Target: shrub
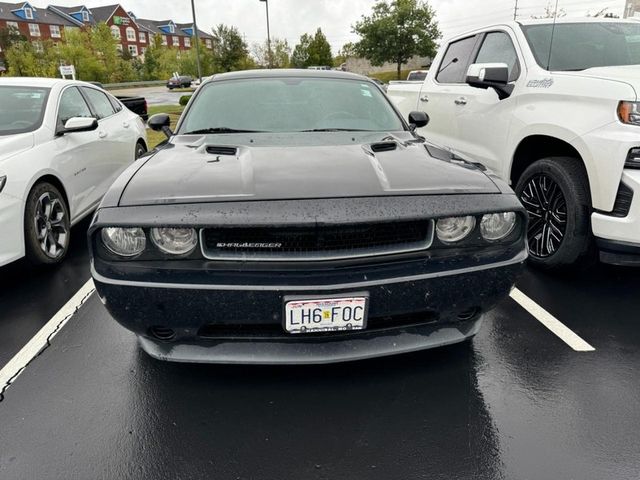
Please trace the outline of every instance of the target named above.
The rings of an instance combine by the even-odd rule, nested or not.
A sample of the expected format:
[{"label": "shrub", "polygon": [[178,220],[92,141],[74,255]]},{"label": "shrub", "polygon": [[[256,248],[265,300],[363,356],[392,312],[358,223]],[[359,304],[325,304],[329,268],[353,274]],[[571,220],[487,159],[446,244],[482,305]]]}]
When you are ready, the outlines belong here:
[{"label": "shrub", "polygon": [[179,104],[182,106],[186,106],[192,95],[182,95],[179,100]]}]

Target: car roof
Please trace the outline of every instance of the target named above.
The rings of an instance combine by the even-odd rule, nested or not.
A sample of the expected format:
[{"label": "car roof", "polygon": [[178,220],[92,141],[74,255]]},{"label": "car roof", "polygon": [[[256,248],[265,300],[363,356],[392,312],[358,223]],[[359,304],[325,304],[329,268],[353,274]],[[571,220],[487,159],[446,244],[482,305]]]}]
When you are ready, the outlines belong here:
[{"label": "car roof", "polygon": [[291,78],[295,77],[310,78],[327,78],[344,79],[366,81],[372,81],[367,77],[352,73],[340,71],[328,70],[287,69],[262,69],[260,70],[249,70],[216,74],[214,78],[207,80],[207,83],[227,80],[261,78],[278,78],[287,77]]},{"label": "car roof", "polygon": [[61,85],[89,85],[84,82],[69,80],[52,78],[30,77],[0,77],[0,85],[32,87],[51,88]]},{"label": "car roof", "polygon": [[[556,24],[579,23],[619,23],[638,24],[638,20],[615,18],[593,17],[561,17],[556,19]],[[528,19],[520,20],[516,23],[523,25],[550,24],[554,24],[553,19],[547,18],[542,19]]]}]

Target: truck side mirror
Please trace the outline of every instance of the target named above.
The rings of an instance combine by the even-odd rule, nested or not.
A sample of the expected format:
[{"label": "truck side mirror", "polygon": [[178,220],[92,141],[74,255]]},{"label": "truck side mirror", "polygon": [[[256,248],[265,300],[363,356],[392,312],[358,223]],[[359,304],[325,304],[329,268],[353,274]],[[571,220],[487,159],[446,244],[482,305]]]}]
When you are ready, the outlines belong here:
[{"label": "truck side mirror", "polygon": [[509,69],[506,63],[480,63],[470,65],[467,72],[466,83],[473,87],[485,89],[492,88],[496,91],[501,100],[510,96],[513,90],[513,85],[509,85]]},{"label": "truck side mirror", "polygon": [[426,126],[429,122],[429,117],[427,113],[422,111],[411,111],[408,117],[408,121],[412,129],[421,128]]},{"label": "truck side mirror", "polygon": [[147,123],[150,128],[155,131],[162,131],[167,137],[171,137],[173,133],[170,128],[171,121],[169,115],[160,113],[154,115],[150,117]]}]

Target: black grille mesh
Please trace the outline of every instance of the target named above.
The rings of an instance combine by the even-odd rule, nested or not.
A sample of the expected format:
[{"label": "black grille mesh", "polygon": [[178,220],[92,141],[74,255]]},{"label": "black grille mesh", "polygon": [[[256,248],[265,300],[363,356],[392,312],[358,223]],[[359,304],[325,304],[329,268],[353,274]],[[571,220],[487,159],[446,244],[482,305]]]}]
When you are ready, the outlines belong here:
[{"label": "black grille mesh", "polygon": [[335,257],[343,258],[384,254],[428,248],[431,235],[431,220],[421,220],[365,224],[328,225],[270,227],[211,228],[202,230],[204,255],[210,258],[226,258],[274,260],[294,260],[321,259]]},{"label": "black grille mesh", "polygon": [[621,183],[620,186],[611,215],[617,217],[626,217],[629,213],[633,197],[633,190],[623,183]]}]

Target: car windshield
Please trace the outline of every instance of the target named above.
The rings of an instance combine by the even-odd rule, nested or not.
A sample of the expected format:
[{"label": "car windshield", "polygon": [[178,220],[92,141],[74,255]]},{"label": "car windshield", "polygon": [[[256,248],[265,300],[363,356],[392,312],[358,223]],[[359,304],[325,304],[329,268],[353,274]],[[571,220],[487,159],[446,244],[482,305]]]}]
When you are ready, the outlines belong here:
[{"label": "car windshield", "polygon": [[[553,24],[530,25],[522,27],[523,31],[539,65],[544,68],[551,71],[577,71],[596,67],[634,65],[640,64],[640,24],[626,23],[600,22],[602,23],[565,23],[557,24],[553,32]],[[553,45],[550,52],[550,46],[553,35]]]},{"label": "car windshield", "polygon": [[0,136],[29,132],[37,129],[41,125],[43,118],[49,91],[47,88],[39,88],[16,86],[0,86]]},{"label": "car windshield", "polygon": [[212,82],[204,85],[185,114],[178,133],[185,134],[193,132],[232,133],[236,131],[271,132],[330,131],[342,130],[351,131],[399,131],[404,129],[404,125],[388,101],[374,84],[364,80],[282,77],[278,78],[255,78],[239,80]]},{"label": "car windshield", "polygon": [[407,81],[422,81],[426,79],[427,73],[428,72],[411,72],[408,77]]}]

